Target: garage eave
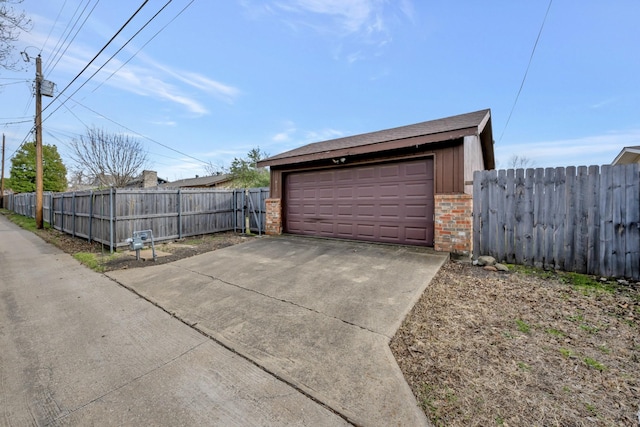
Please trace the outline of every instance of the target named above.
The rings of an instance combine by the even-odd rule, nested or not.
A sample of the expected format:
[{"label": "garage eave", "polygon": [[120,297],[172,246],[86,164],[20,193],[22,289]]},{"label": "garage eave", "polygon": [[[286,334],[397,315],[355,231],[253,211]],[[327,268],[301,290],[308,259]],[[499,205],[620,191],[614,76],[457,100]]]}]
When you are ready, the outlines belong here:
[{"label": "garage eave", "polygon": [[490,121],[491,113],[489,109],[485,109],[470,113],[389,129],[309,144],[268,158],[259,162],[257,166],[264,167],[268,166],[275,167],[321,160],[350,155],[374,153],[417,145],[444,142],[467,136],[485,134],[485,139],[487,131],[491,132]]},{"label": "garage eave", "polygon": [[374,143],[307,153],[302,153],[298,155],[292,152],[290,156],[283,157],[277,156],[263,160],[258,163],[258,167],[275,167],[329,159],[341,158],[348,156],[376,153],[404,148],[454,140],[472,135],[478,135],[480,131],[478,125],[473,127],[461,128],[449,131],[416,136]]}]

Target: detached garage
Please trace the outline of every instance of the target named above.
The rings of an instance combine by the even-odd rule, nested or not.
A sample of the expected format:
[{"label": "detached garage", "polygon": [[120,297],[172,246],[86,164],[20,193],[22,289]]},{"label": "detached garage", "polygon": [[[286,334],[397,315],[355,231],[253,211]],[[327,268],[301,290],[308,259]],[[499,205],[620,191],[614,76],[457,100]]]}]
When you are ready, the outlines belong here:
[{"label": "detached garage", "polygon": [[267,202],[267,232],[271,234],[287,233],[423,246],[433,246],[438,250],[466,253],[471,251],[471,196],[473,171],[494,168],[494,163],[490,110],[476,112],[375,132],[310,144],[263,160],[258,166],[269,166],[271,171],[271,197]]}]

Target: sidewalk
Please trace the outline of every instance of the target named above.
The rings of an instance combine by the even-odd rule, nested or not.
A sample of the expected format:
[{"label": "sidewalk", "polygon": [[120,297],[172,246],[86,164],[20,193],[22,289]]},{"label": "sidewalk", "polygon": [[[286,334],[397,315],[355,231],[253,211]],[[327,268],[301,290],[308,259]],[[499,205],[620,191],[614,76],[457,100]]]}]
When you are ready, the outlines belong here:
[{"label": "sidewalk", "polygon": [[223,348],[196,331],[102,275],[88,270],[73,259],[30,233],[18,228],[0,214],[0,369],[0,425],[214,425],[237,426],[290,425],[327,426],[346,425],[344,420],[243,358]]}]

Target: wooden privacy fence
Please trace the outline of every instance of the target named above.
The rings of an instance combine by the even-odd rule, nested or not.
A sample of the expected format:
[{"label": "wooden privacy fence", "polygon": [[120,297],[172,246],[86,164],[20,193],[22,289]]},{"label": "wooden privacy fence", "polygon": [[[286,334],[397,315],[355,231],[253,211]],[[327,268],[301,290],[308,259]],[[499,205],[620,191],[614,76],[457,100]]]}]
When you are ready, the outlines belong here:
[{"label": "wooden privacy fence", "polygon": [[474,256],[490,255],[501,261],[610,277],[625,277],[640,281],[640,164],[635,165],[524,169],[475,172],[473,200]]},{"label": "wooden privacy fence", "polygon": [[[107,190],[58,193],[45,193],[43,197],[43,219],[54,228],[77,237],[109,245],[111,249],[126,245],[125,239],[132,236],[134,231],[151,230],[156,241],[179,239],[185,237],[233,230],[247,232],[246,217],[249,218],[249,230],[259,234],[264,232],[266,219],[265,201],[269,196],[269,189],[263,188],[222,190],[206,189],[120,189],[112,188]],[[6,208],[22,215],[35,217],[35,193],[22,193],[4,197]]]}]

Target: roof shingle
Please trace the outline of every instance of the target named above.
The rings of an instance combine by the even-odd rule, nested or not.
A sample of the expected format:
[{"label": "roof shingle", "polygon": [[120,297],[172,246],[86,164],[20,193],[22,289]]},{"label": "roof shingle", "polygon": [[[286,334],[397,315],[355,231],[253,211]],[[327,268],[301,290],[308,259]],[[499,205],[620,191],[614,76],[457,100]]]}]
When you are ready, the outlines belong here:
[{"label": "roof shingle", "polygon": [[[400,127],[330,140],[313,143],[270,157],[259,162],[259,166],[268,166],[275,163],[282,163],[277,160],[290,159],[295,162],[295,158],[321,153],[326,153],[329,157],[333,151],[376,144],[385,142],[401,140],[420,136],[442,134],[447,132],[468,130],[468,135],[479,134],[490,115],[490,109],[478,111],[445,118],[438,119]],[[371,152],[377,151],[373,146]]]}]

